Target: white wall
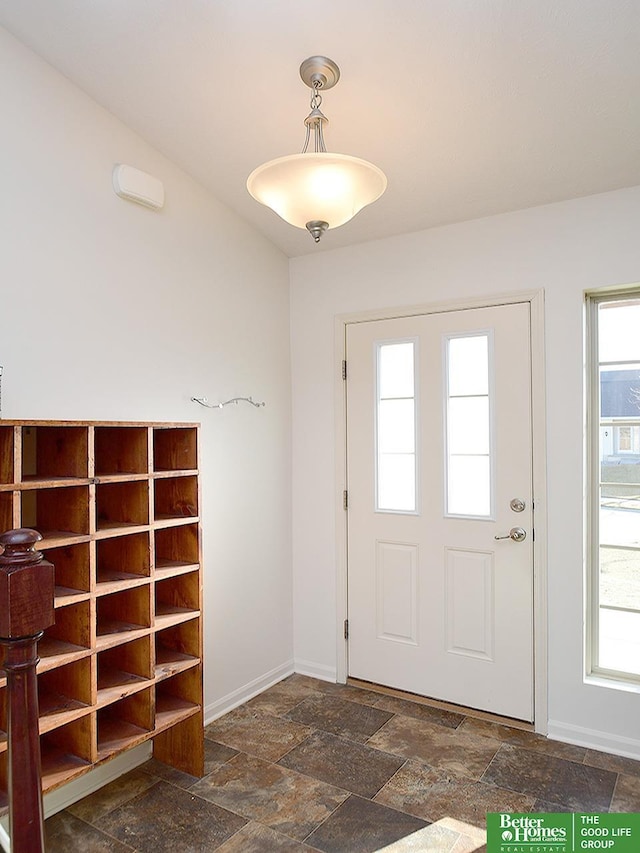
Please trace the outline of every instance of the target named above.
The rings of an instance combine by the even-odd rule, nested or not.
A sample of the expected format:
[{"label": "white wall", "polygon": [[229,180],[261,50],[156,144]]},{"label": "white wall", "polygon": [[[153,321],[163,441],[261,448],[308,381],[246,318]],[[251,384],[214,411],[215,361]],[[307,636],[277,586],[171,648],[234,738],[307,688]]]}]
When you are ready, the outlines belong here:
[{"label": "white wall", "polygon": [[294,650],[299,666],[327,674],[336,670],[336,562],[334,452],[334,315],[396,305],[410,305],[544,288],[546,295],[546,334],[548,431],[549,733],[640,757],[640,694],[583,684],[582,645],[583,608],[582,353],[583,290],[640,281],[640,188],[633,188],[299,258],[291,262],[291,313],[294,417],[293,436]]},{"label": "white wall", "polygon": [[[205,566],[205,701],[210,710],[220,710],[228,696],[291,666],[290,401],[287,258],[175,166],[4,31],[0,31],[0,102],[2,110],[0,220],[0,362],[3,366],[3,417],[18,418],[202,421],[201,457]],[[164,181],[167,207],[159,214],[117,198],[111,187],[111,170],[118,162],[129,163]],[[245,405],[210,412],[189,401],[192,394],[216,400],[247,394],[268,404],[260,411]]]}]

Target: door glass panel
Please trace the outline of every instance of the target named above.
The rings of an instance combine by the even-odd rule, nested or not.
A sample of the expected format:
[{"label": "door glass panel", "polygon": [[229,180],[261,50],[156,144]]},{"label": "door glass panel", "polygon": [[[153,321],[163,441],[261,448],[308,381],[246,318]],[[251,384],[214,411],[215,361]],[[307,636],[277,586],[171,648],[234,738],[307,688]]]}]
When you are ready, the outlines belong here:
[{"label": "door glass panel", "polygon": [[491,517],[491,435],[489,357],[489,334],[476,335],[447,338],[446,361],[446,398],[445,402],[447,443],[446,514],[458,516]]},{"label": "door glass panel", "polygon": [[406,453],[413,454],[415,450],[415,415],[413,399],[395,399],[391,400],[381,400],[379,404],[378,435],[379,452],[383,454],[392,453]]},{"label": "door glass panel", "polygon": [[448,353],[449,377],[449,396],[487,395],[489,374],[488,365],[488,340],[486,335],[468,336],[449,339]]},{"label": "door glass panel", "polygon": [[489,454],[490,447],[489,426],[489,399],[487,395],[483,397],[453,397],[449,399],[449,450],[452,455],[465,454]]},{"label": "door glass panel", "polygon": [[489,516],[491,511],[490,496],[490,456],[451,456],[449,460],[448,495],[448,513],[452,515],[469,516]]},{"label": "door glass panel", "polygon": [[380,454],[378,469],[378,510],[411,512],[415,511],[415,454]]},{"label": "door glass panel", "polygon": [[377,345],[376,451],[376,507],[377,511],[400,512],[416,512],[416,426],[415,395],[415,341],[404,341]]},{"label": "door glass panel", "polygon": [[414,398],[414,341],[398,343],[380,345],[378,349],[378,382],[380,399],[401,398]]}]

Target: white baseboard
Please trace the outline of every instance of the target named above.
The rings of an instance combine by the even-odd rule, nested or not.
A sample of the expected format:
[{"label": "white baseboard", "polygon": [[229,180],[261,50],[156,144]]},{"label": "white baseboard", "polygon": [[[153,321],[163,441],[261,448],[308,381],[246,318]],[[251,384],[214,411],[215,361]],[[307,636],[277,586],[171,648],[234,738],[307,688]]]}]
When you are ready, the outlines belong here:
[{"label": "white baseboard", "polygon": [[553,740],[557,740],[601,751],[634,759],[640,761],[640,741],[636,739],[555,721],[549,719],[548,728],[548,737]]},{"label": "white baseboard", "polygon": [[296,658],[294,662],[294,668],[295,672],[304,675],[326,681],[336,683],[337,679],[337,672],[336,667],[331,667],[311,661]]},{"label": "white baseboard", "polygon": [[294,673],[294,663],[290,660],[208,705],[204,708],[204,721],[206,725],[252,698],[290,675]]}]

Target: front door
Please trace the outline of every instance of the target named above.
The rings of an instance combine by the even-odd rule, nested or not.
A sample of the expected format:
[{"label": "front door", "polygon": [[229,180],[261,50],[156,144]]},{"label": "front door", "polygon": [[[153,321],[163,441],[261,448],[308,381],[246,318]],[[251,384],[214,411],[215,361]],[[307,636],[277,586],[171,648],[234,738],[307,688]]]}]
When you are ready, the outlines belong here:
[{"label": "front door", "polygon": [[347,367],[348,603],[350,676],[454,703],[524,720],[533,720],[533,540],[530,322],[528,302],[509,305],[348,324],[346,343]]}]

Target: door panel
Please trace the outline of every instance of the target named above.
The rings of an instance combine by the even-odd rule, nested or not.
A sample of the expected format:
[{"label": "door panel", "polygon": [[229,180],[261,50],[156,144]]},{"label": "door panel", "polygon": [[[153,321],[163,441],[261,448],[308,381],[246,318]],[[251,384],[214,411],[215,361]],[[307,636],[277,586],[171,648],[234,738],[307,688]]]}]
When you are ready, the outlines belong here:
[{"label": "door panel", "polygon": [[[528,303],[353,324],[347,327],[347,392],[349,676],[521,719],[533,719],[533,609],[530,360]],[[525,540],[495,539],[520,526],[527,532]],[[509,504],[514,497],[524,501],[525,510],[516,513]]]}]

